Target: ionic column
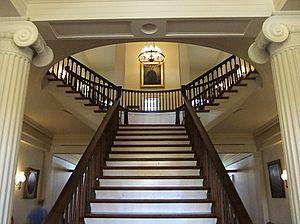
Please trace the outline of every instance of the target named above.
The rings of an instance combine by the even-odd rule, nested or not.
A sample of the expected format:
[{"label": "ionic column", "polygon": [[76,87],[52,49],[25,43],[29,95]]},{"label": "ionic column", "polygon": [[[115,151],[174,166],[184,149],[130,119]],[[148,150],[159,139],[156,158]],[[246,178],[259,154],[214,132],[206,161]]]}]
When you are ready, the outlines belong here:
[{"label": "ionic column", "polygon": [[49,64],[53,58],[53,54],[50,48],[46,46],[44,40],[40,37],[36,27],[33,23],[23,19],[11,18],[1,18],[0,21],[0,223],[4,224],[9,223],[11,212],[13,191],[15,186],[14,180],[16,168],[18,151],[23,118],[24,105],[31,61],[35,65],[40,67]]},{"label": "ionic column", "polygon": [[284,12],[276,13],[265,21],[261,32],[249,49],[249,55],[252,60],[257,63],[266,63],[270,57],[274,82],[274,86],[277,104],[284,150],[284,154],[287,162],[289,193],[292,220],[294,224],[300,223],[300,11],[295,11],[291,12]]}]

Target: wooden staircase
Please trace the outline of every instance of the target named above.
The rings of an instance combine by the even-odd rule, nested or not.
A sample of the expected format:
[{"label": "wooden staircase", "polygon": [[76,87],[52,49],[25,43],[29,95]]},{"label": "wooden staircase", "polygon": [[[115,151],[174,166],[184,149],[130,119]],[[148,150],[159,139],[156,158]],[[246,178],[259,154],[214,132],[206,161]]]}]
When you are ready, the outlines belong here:
[{"label": "wooden staircase", "polygon": [[190,101],[183,91],[183,100],[184,126],[176,125],[121,125],[119,121],[121,109],[120,103],[121,95],[119,90],[116,100],[109,109],[91,141],[50,212],[44,224],[95,224],[136,223],[189,224],[253,224],[214,147],[203,125],[199,119]]},{"label": "wooden staircase", "polygon": [[140,223],[147,224],[217,224],[217,219],[213,212],[214,203],[209,197],[209,189],[205,185],[205,177],[201,176],[201,170],[196,159],[184,126],[174,125],[123,125],[119,127],[117,135],[109,153],[102,171],[98,178],[95,188],[95,198],[90,201],[90,212],[85,215],[84,221],[88,224],[136,224]]}]

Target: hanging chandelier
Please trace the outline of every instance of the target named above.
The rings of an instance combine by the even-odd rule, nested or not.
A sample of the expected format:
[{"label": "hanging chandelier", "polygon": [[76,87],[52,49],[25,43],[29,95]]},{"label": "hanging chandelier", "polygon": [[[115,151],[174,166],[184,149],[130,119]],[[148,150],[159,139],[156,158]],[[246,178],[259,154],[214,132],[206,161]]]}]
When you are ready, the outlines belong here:
[{"label": "hanging chandelier", "polygon": [[147,45],[143,48],[138,56],[138,60],[142,63],[149,62],[155,62],[159,63],[159,64],[164,62],[165,61],[165,57],[160,48],[153,43],[153,45],[147,46]]}]

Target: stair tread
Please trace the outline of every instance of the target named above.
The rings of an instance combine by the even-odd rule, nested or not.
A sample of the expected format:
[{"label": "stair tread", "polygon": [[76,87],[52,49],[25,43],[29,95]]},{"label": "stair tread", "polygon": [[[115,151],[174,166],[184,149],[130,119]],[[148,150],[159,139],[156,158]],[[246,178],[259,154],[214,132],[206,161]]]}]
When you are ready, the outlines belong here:
[{"label": "stair tread", "polygon": [[73,93],[80,94],[81,92],[82,91],[69,90],[67,90],[66,93]]},{"label": "stair tread", "polygon": [[86,214],[85,217],[88,218],[148,218],[152,219],[159,218],[216,218],[216,215],[212,213],[188,213],[180,214],[182,213],[166,214],[119,214],[109,214],[105,213],[101,214],[102,213],[98,213],[96,214]]},{"label": "stair tread", "polygon": [[231,89],[229,90],[223,90],[224,93],[232,93],[230,92],[234,93],[237,93],[239,91],[237,90]]},{"label": "stair tread", "polygon": [[111,151],[110,154],[183,154],[187,153],[190,154],[194,154],[194,152],[190,150],[180,151],[127,151],[123,150],[121,151]]},{"label": "stair tread", "polygon": [[75,100],[91,100],[87,97],[75,97]]},{"label": "stair tread", "polygon": [[234,86],[247,86],[249,84],[245,83],[238,83],[234,84]]},{"label": "stair tread", "polygon": [[144,166],[138,167],[126,166],[110,167],[112,166],[107,167],[109,166],[104,166],[103,169],[142,169],[140,170],[147,169],[176,169],[176,170],[181,169],[200,169],[200,167],[195,165],[196,166],[175,166],[177,167],[171,166]]},{"label": "stair tread", "polygon": [[158,161],[198,161],[194,158],[109,158],[105,160],[108,161],[113,161],[115,162],[120,161],[155,161],[153,162]]},{"label": "stair tread", "polygon": [[148,138],[144,137],[146,138],[129,139],[131,138],[127,139],[115,139],[115,141],[125,141],[123,142],[130,141],[155,141],[153,142],[162,141],[174,141],[189,140],[189,138],[187,137],[170,138],[172,139],[165,137],[167,138],[162,138],[156,139],[158,138],[154,139],[152,138]]},{"label": "stair tread", "polygon": [[248,76],[242,79],[243,80],[256,80],[256,77],[250,77]]},{"label": "stair tread", "polygon": [[148,191],[155,190],[164,190],[175,191],[180,190],[184,191],[193,190],[210,190],[206,187],[203,187],[187,186],[182,187],[182,186],[175,187],[169,186],[154,187],[148,186],[150,187],[145,186],[137,187],[124,187],[120,186],[116,187],[117,186],[107,187],[103,187],[99,186],[101,187],[96,187],[95,190],[121,190],[128,191],[133,190],[137,191],[141,190],[145,191],[150,190]]},{"label": "stair tread", "polygon": [[107,176],[101,175],[103,176],[98,176],[99,179],[204,179],[204,177],[200,175],[196,175],[178,176]]},{"label": "stair tread", "polygon": [[[133,147],[158,147],[162,146],[179,147],[191,147],[191,146],[190,142],[188,145],[188,143],[182,144],[146,144],[148,145],[138,144],[131,145],[129,144],[125,145],[119,144],[114,143],[112,146],[113,147],[130,147],[128,146]],[[158,142],[156,141],[158,140],[154,141],[152,142]]]},{"label": "stair tread", "polygon": [[184,125],[164,124],[120,124],[119,127],[130,127],[135,126],[133,127],[137,126],[141,127],[146,126],[154,127],[159,126],[174,127],[185,127]]},{"label": "stair tread", "polygon": [[214,202],[210,199],[123,199],[119,198],[121,199],[93,199],[89,201],[92,203],[212,203]]},{"label": "stair tread", "polygon": [[179,135],[183,136],[184,135],[188,135],[185,133],[179,133],[181,132],[175,133],[169,133],[165,132],[163,133],[118,133],[117,136],[164,136],[162,135],[170,136],[170,135],[174,136]]}]

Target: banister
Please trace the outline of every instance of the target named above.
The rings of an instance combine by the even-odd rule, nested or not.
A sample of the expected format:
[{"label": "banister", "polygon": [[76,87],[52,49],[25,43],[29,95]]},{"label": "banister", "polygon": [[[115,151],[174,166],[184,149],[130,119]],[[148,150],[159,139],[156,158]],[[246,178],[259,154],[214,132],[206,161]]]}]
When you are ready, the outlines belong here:
[{"label": "banister", "polygon": [[94,76],[98,77],[98,78],[103,80],[111,85],[115,87],[117,87],[116,85],[108,80],[102,76],[100,75],[96,72],[90,68],[85,65],[74,58],[70,56],[69,55],[68,59],[75,62],[80,65],[80,66],[84,68],[92,73],[93,73]]},{"label": "banister", "polygon": [[[224,91],[229,90],[236,84],[255,70],[249,63],[233,55],[198,77],[186,85],[186,93],[194,108],[198,111],[203,110],[206,105],[211,103],[218,97],[222,95]],[[108,109],[110,103],[114,101],[115,97],[115,93],[117,86],[72,57],[68,57],[51,67],[50,71],[65,83],[72,86],[73,90],[79,91],[82,96],[90,99],[91,103],[99,105],[99,108],[104,111]],[[122,89],[121,106],[125,112],[143,112],[147,113],[160,112],[176,112],[177,108],[183,105],[180,89],[160,90],[138,90]]]},{"label": "banister", "polygon": [[[219,156],[205,129],[190,102],[185,94],[185,86],[182,86],[183,92],[183,97],[186,116],[185,124],[187,128],[188,133],[191,138],[192,144],[194,139],[201,139],[201,144],[198,142],[192,145],[199,159],[204,157],[203,152],[207,153],[208,158],[211,162],[210,168],[214,169],[223,188],[225,193],[226,194],[234,212],[232,219],[235,222],[229,222],[229,220],[226,221],[225,214],[230,217],[230,211],[221,210],[216,211],[220,224],[234,223],[245,224],[253,224],[238,194]],[[224,197],[225,197],[222,193],[218,192],[221,196],[211,199],[216,200],[216,204],[224,202]],[[209,179],[215,177],[208,177],[208,184],[211,182],[213,183],[218,181],[215,180],[211,181]],[[202,165],[204,169],[208,162],[203,160]],[[196,127],[191,132],[190,122]],[[200,153],[200,147],[202,151]],[[213,187],[212,185],[207,187]],[[205,176],[208,175],[206,172]],[[223,209],[226,207],[225,205]],[[196,135],[193,137],[191,136]],[[191,121],[188,120],[191,119]]]},{"label": "banister", "polygon": [[[76,223],[82,223],[83,216],[89,209],[89,205],[86,204],[91,198],[93,194],[92,189],[95,187],[97,176],[101,174],[101,166],[105,164],[100,162],[104,160],[106,151],[107,151],[117,131],[119,118],[118,114],[118,110],[121,94],[119,88],[117,98],[111,108],[109,109],[87,148],[78,163],[76,167],[59,196],[48,216],[45,224]],[[79,207],[70,211],[65,211],[71,206]],[[74,197],[79,199],[79,201],[73,201]]]},{"label": "banister", "polygon": [[232,55],[216,65],[212,68],[207,71],[203,74],[199,76],[186,85],[187,87],[194,84],[196,82],[203,77],[209,74],[213,71],[218,69],[220,67],[225,64],[229,61],[235,58],[237,56],[233,55]]},{"label": "banister", "polygon": [[[111,98],[110,98],[100,91],[95,87],[100,87],[109,89],[110,90],[115,91],[120,87],[110,86],[109,86],[101,84],[91,81],[89,81],[85,79],[78,75],[68,68],[67,69],[68,65],[65,70],[73,77],[81,81],[81,83],[82,83],[92,88],[93,90],[94,91],[98,93],[98,95],[103,97],[103,99],[110,101],[108,102],[112,102],[115,100]],[[91,85],[92,84],[94,85]]]}]

